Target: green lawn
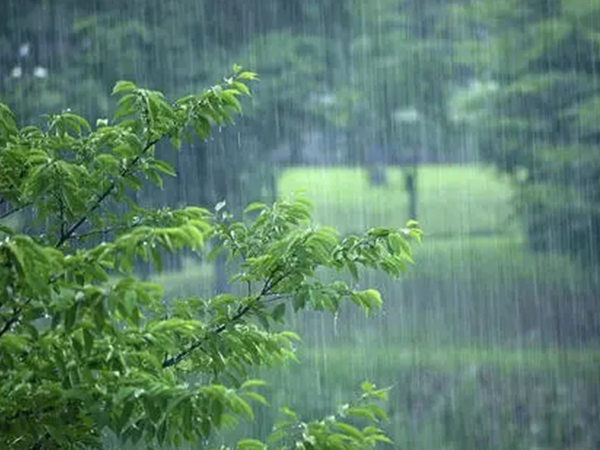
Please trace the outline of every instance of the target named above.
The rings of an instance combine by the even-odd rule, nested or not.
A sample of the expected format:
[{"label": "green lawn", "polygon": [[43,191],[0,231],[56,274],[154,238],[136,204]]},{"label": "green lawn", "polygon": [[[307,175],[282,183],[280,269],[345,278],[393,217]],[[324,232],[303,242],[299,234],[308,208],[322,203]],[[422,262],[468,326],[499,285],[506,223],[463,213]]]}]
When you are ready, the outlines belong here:
[{"label": "green lawn", "polygon": [[[337,379],[343,378],[344,374],[372,378],[377,374],[393,374],[400,370],[419,368],[452,372],[458,370],[475,366],[480,367],[485,366],[501,372],[539,373],[584,374],[597,374],[600,366],[600,349],[572,350],[550,349],[541,350],[531,349],[514,349],[497,347],[490,351],[490,347],[447,346],[443,347],[407,346],[388,346],[375,349],[371,347],[347,347],[311,348],[302,349],[299,353],[300,365],[328,366],[330,370],[335,371],[335,367],[346,367],[335,374]],[[297,363],[290,363],[290,376],[298,376],[299,367]]]},{"label": "green lawn", "polygon": [[[280,176],[278,182],[279,196],[286,195],[302,189],[315,206],[315,219],[320,223],[335,226],[343,233],[356,232],[372,226],[385,226],[396,227],[403,226],[408,218],[408,199],[404,188],[401,170],[396,168],[387,169],[389,184],[374,187],[369,184],[367,172],[360,168],[331,168],[298,167],[286,169]],[[479,166],[429,165],[419,169],[418,182],[418,219],[426,233],[432,236],[438,234],[466,234],[470,232],[505,232],[511,222],[511,190],[507,179],[502,179],[489,169]]]}]

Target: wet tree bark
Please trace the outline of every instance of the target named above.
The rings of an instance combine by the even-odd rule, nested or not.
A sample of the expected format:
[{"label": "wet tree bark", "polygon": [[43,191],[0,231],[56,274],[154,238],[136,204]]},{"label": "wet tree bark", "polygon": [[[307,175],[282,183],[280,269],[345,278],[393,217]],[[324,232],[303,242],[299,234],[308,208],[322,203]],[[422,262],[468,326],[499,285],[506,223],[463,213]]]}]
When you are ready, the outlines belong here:
[{"label": "wet tree bark", "polygon": [[413,220],[417,220],[417,200],[418,202],[417,193],[417,168],[413,166],[413,168],[405,171],[405,189],[407,193],[409,200],[408,209],[408,213],[409,219]]}]

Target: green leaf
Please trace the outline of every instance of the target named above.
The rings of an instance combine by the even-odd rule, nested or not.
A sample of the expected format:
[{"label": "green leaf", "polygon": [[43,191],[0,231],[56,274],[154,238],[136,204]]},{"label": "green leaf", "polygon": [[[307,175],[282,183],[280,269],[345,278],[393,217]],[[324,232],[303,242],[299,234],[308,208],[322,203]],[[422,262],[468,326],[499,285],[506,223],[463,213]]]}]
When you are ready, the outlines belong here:
[{"label": "green leaf", "polygon": [[137,90],[137,87],[133,82],[120,80],[121,81],[117,81],[117,82],[113,88],[111,95],[128,92],[133,92]]},{"label": "green leaf", "polygon": [[262,442],[258,440],[252,439],[243,439],[237,443],[237,450],[266,450],[266,445]]},{"label": "green leaf", "polygon": [[167,433],[167,429],[168,423],[166,419],[164,419],[158,428],[157,433],[157,438],[159,445],[163,445],[165,441]]},{"label": "green leaf", "polygon": [[121,413],[117,422],[117,432],[120,433],[124,429],[126,424],[128,423],[131,418],[135,403],[133,400],[129,400],[124,403]]},{"label": "green leaf", "polygon": [[238,81],[233,81],[232,84],[232,86],[240,92],[246,95],[250,95],[250,91],[248,87],[245,84]]},{"label": "green leaf", "polygon": [[359,280],[359,276],[357,267],[354,261],[347,259],[346,262],[346,266],[350,272],[355,282]]},{"label": "green leaf", "polygon": [[219,246],[215,246],[208,254],[206,257],[206,259],[208,262],[212,262],[216,257],[220,253],[224,250],[224,247],[220,245]]},{"label": "green leaf", "polygon": [[77,315],[77,314],[79,307],[79,303],[75,302],[72,307],[69,308],[65,313],[65,330],[66,332],[70,332],[74,326]]},{"label": "green leaf", "polygon": [[263,210],[267,207],[266,206],[264,203],[258,202],[254,202],[249,205],[248,205],[244,211],[244,213],[249,213],[258,210]]},{"label": "green leaf", "polygon": [[83,332],[84,344],[84,348],[88,356],[91,352],[94,344],[94,338],[92,334],[88,329],[84,329]]},{"label": "green leaf", "polygon": [[370,303],[370,305],[378,308],[382,306],[383,302],[380,294],[379,291],[373,289],[369,289],[362,292],[366,297]]},{"label": "green leaf", "polygon": [[370,393],[374,390],[375,386],[370,382],[369,381],[365,381],[361,383],[361,390],[365,393]]},{"label": "green leaf", "polygon": [[353,416],[358,417],[364,418],[369,420],[374,421],[377,419],[375,415],[368,409],[366,408],[356,407],[352,407],[347,409],[346,413]]},{"label": "green leaf", "polygon": [[251,80],[257,80],[258,78],[257,74],[252,72],[240,72],[237,77],[240,79]]},{"label": "green leaf", "polygon": [[239,389],[246,389],[252,387],[259,387],[266,386],[267,384],[264,380],[256,379],[249,379],[242,383],[242,384]]},{"label": "green leaf", "polygon": [[390,438],[382,434],[378,434],[373,436],[373,438],[377,441],[387,443],[393,445],[394,443]]},{"label": "green leaf", "polygon": [[283,317],[284,317],[286,308],[286,304],[284,303],[279,303],[273,310],[271,314],[273,320],[276,321],[282,321]]},{"label": "green leaf", "polygon": [[269,404],[265,398],[261,395],[255,392],[250,391],[244,393],[244,396],[251,399],[252,400],[265,406],[269,406]]},{"label": "green leaf", "polygon": [[355,427],[346,423],[342,422],[335,422],[334,427],[343,432],[347,435],[351,437],[360,443],[364,440],[363,434]]},{"label": "green leaf", "polygon": [[158,160],[153,160],[151,163],[152,167],[153,167],[161,172],[171,176],[176,176],[176,172],[175,170],[171,165],[164,161]]}]

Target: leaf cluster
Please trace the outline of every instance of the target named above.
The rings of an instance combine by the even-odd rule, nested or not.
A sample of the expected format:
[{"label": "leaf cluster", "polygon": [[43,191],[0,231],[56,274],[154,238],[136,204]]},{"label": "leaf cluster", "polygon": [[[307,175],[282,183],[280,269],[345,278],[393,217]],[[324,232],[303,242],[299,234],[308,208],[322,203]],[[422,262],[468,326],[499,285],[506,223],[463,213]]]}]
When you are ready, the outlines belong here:
[{"label": "leaf cluster", "polygon": [[[117,82],[112,94],[120,97],[114,119],[98,121],[94,130],[84,119],[69,111],[48,117],[46,128],[18,128],[8,107],[0,107],[0,200],[1,204],[0,281],[0,445],[7,448],[101,448],[103,431],[109,430],[124,442],[146,441],[147,445],[176,445],[209,438],[217,430],[242,418],[253,419],[252,405],[268,403],[255,389],[263,383],[250,379],[250,367],[295,360],[294,344],[300,337],[275,325],[283,322],[287,307],[336,310],[345,297],[368,311],[381,305],[381,296],[373,289],[358,291],[341,282],[324,285],[319,281],[318,270],[348,271],[358,280],[359,267],[376,268],[397,277],[412,260],[409,239],[420,240],[421,233],[414,222],[399,230],[378,228],[340,240],[333,229],[311,225],[309,203],[298,195],[268,205],[256,203],[249,206],[242,221],[235,221],[221,203],[214,211],[194,206],[148,210],[132,202],[128,194],[141,188],[144,179],[159,185],[164,175],[176,175],[171,167],[156,156],[160,141],[168,141],[176,148],[194,136],[205,139],[214,125],[230,123],[241,108],[237,97],[250,94],[246,82],[257,77],[235,66],[233,75],[199,95],[188,96],[169,104],[160,92],[140,88],[130,82]],[[213,247],[208,259],[224,250],[241,268],[229,281],[244,287],[241,295],[225,294],[210,298],[165,299],[160,285],[138,279],[133,272],[137,260],[151,261],[160,272],[162,254],[187,249],[202,253],[207,246]],[[378,428],[357,429],[341,420],[307,423],[305,447],[368,448],[385,439]],[[380,420],[384,413],[369,405],[347,409],[346,414]],[[33,222],[22,230],[8,223],[8,217],[21,212],[28,213]],[[364,388],[368,398],[381,398],[373,389]]]}]

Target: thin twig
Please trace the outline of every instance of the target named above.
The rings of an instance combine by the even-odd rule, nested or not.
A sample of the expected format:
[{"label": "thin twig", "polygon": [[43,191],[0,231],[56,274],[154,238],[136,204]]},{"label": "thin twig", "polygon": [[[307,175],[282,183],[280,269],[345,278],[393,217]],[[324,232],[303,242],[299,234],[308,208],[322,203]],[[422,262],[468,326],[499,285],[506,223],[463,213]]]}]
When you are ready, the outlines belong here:
[{"label": "thin twig", "polygon": [[[113,191],[116,187],[116,181],[112,180],[110,184],[100,196],[96,200],[89,210],[62,235],[55,245],[56,248],[61,247],[87,220],[92,213],[101,206],[103,202]],[[148,152],[150,148],[157,144],[162,138],[162,137],[149,141],[140,154],[130,161],[127,167],[123,169],[120,175],[121,178],[125,177],[138,163],[144,155]]]},{"label": "thin twig", "polygon": [[[255,303],[258,303],[262,297],[267,296],[270,290],[271,290],[293,272],[293,266],[282,272],[281,276],[274,278],[275,273],[280,269],[279,264],[267,279],[261,291],[252,303],[240,308],[234,316],[226,322],[222,324],[210,334],[214,336],[224,332],[228,327],[242,318],[251,310]],[[203,338],[199,338],[186,349],[174,356],[164,361],[161,367],[165,368],[176,365],[191,354],[195,350],[200,348],[208,339],[208,336],[204,336]],[[305,236],[301,243],[305,243],[308,236]]]},{"label": "thin twig", "polygon": [[20,206],[8,211],[1,215],[0,216],[0,220],[4,219],[22,210],[31,205],[31,203],[29,202]]},{"label": "thin twig", "polygon": [[130,226],[112,227],[102,229],[98,229],[92,230],[86,233],[76,235],[72,235],[69,239],[82,239],[93,236],[106,233],[130,230],[140,225],[136,223]]},{"label": "thin twig", "polygon": [[[214,336],[218,335],[224,331],[230,326],[242,318],[259,302],[261,298],[267,295],[269,291],[284,279],[290,273],[284,272],[281,276],[276,279],[269,277],[266,281],[261,291],[252,302],[240,308],[234,316],[226,322],[220,325],[211,332],[210,335]],[[186,349],[174,356],[165,360],[162,365],[163,368],[174,366],[178,364],[196,350],[202,347],[203,344],[208,340],[208,336],[205,336],[197,340]]]},{"label": "thin twig", "polygon": [[60,225],[60,230],[61,236],[63,236],[65,232],[65,228],[67,224],[67,222],[65,218],[65,206],[63,200],[60,195],[56,192],[54,194],[57,201],[59,205]]},{"label": "thin twig", "polygon": [[275,295],[265,300],[264,299],[264,304],[272,303],[278,301],[283,300],[287,300],[292,297],[292,294],[282,294],[280,295]]}]

